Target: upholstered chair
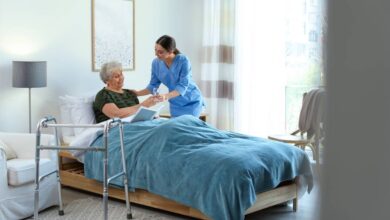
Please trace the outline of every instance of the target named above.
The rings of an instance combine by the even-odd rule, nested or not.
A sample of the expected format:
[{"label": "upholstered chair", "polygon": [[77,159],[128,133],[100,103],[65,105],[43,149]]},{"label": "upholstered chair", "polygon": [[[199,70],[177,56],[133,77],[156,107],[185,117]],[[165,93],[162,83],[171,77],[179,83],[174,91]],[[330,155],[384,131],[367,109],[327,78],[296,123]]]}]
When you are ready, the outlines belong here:
[{"label": "upholstered chair", "polygon": [[[0,132],[0,219],[22,219],[33,215],[34,207],[35,153],[36,135],[24,133],[10,133]],[[55,173],[43,179],[40,185],[40,191],[39,210],[58,204],[58,190]],[[50,172],[56,169],[57,163],[57,156],[56,151],[41,151],[40,158],[40,175]],[[54,143],[54,135],[42,134],[41,144],[48,145]]]}]

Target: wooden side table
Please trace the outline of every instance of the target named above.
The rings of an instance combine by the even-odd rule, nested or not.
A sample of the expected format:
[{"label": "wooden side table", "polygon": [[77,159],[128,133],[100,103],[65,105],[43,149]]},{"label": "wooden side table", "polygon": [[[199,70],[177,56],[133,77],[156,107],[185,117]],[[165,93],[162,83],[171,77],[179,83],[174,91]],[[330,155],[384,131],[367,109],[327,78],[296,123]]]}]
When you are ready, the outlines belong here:
[{"label": "wooden side table", "polygon": [[[207,114],[203,113],[199,116],[199,119],[204,120],[202,121],[207,122]],[[160,117],[165,118],[171,118],[171,117],[170,113],[163,113],[159,115]]]}]

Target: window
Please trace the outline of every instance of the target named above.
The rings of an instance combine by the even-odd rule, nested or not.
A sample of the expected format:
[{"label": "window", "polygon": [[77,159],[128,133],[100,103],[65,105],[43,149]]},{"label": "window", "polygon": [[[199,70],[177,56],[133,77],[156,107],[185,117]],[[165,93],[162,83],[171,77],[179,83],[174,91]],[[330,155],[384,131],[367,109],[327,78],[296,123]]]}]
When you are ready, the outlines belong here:
[{"label": "window", "polygon": [[281,0],[269,1],[247,0],[237,2],[236,22],[237,26],[236,37],[236,80],[237,88],[235,114],[235,123],[237,131],[260,136],[266,136],[271,133],[290,131],[296,129],[298,124],[299,111],[301,106],[302,94],[310,89],[321,85],[322,65],[322,22],[324,0],[315,1],[311,0]]},{"label": "window", "polygon": [[312,42],[317,42],[318,39],[316,31],[310,31],[309,34],[309,41]]}]

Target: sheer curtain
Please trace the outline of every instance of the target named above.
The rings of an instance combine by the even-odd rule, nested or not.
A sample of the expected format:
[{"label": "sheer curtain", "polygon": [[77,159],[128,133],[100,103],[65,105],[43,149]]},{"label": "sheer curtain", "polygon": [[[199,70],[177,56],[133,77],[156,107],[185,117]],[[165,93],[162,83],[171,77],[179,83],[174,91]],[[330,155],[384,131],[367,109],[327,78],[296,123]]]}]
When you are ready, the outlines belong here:
[{"label": "sheer curtain", "polygon": [[250,0],[237,2],[236,14],[238,23],[236,31],[236,62],[235,89],[236,93],[235,114],[235,130],[246,134],[250,134],[258,136],[265,136],[272,133],[284,131],[285,87],[285,73],[284,68],[285,58],[284,54],[285,50],[285,31],[284,27],[285,17],[285,5],[283,0],[266,1]]},{"label": "sheer curtain", "polygon": [[203,47],[201,77],[200,87],[206,101],[206,112],[208,115],[208,122],[220,129],[231,130],[234,126],[234,105],[235,101],[234,94],[234,59],[235,27],[235,0],[204,0],[204,18]]},{"label": "sheer curtain", "polygon": [[271,1],[249,0],[242,1],[228,0],[204,0],[204,21],[202,66],[200,86],[206,100],[206,111],[209,115],[209,122],[219,128],[265,137],[270,134],[286,132],[296,128],[303,92],[312,87],[316,87],[322,84],[322,53],[321,49],[322,39],[323,7],[325,0],[277,0]]},{"label": "sheer curtain", "polygon": [[270,1],[246,0],[236,2],[236,27],[235,46],[235,63],[234,88],[235,105],[234,130],[243,133],[266,137],[270,134],[283,133],[297,128],[299,112],[303,93],[309,89],[321,85],[322,63],[321,42],[323,17],[323,7],[325,0],[278,0]]}]

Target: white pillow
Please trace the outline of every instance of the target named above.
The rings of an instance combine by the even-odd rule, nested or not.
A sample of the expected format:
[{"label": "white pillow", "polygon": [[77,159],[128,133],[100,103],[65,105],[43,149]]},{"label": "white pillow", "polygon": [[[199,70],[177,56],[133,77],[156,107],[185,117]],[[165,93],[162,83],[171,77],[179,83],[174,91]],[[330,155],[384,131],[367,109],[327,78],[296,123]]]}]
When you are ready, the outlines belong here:
[{"label": "white pillow", "polygon": [[[72,123],[71,116],[71,107],[68,103],[68,99],[64,96],[60,96],[59,98],[60,116],[60,123],[65,124],[70,124]],[[61,130],[63,137],[75,136],[74,135],[74,129],[72,128],[63,128]]]},{"label": "white pillow", "polygon": [[[59,98],[65,102],[65,107],[63,108],[64,112],[68,112],[68,116],[65,116],[65,119],[71,121],[68,123],[77,124],[91,124],[95,123],[95,116],[94,114],[92,105],[95,98],[95,96],[81,97],[76,97],[67,95]],[[76,135],[80,134],[80,133],[86,129],[87,128],[73,128],[73,134]],[[61,118],[63,118],[62,115]]]},{"label": "white pillow", "polygon": [[3,150],[5,153],[7,160],[13,159],[18,157],[17,156],[16,153],[11,149],[13,148],[8,147],[1,139],[0,141],[0,150]]}]

